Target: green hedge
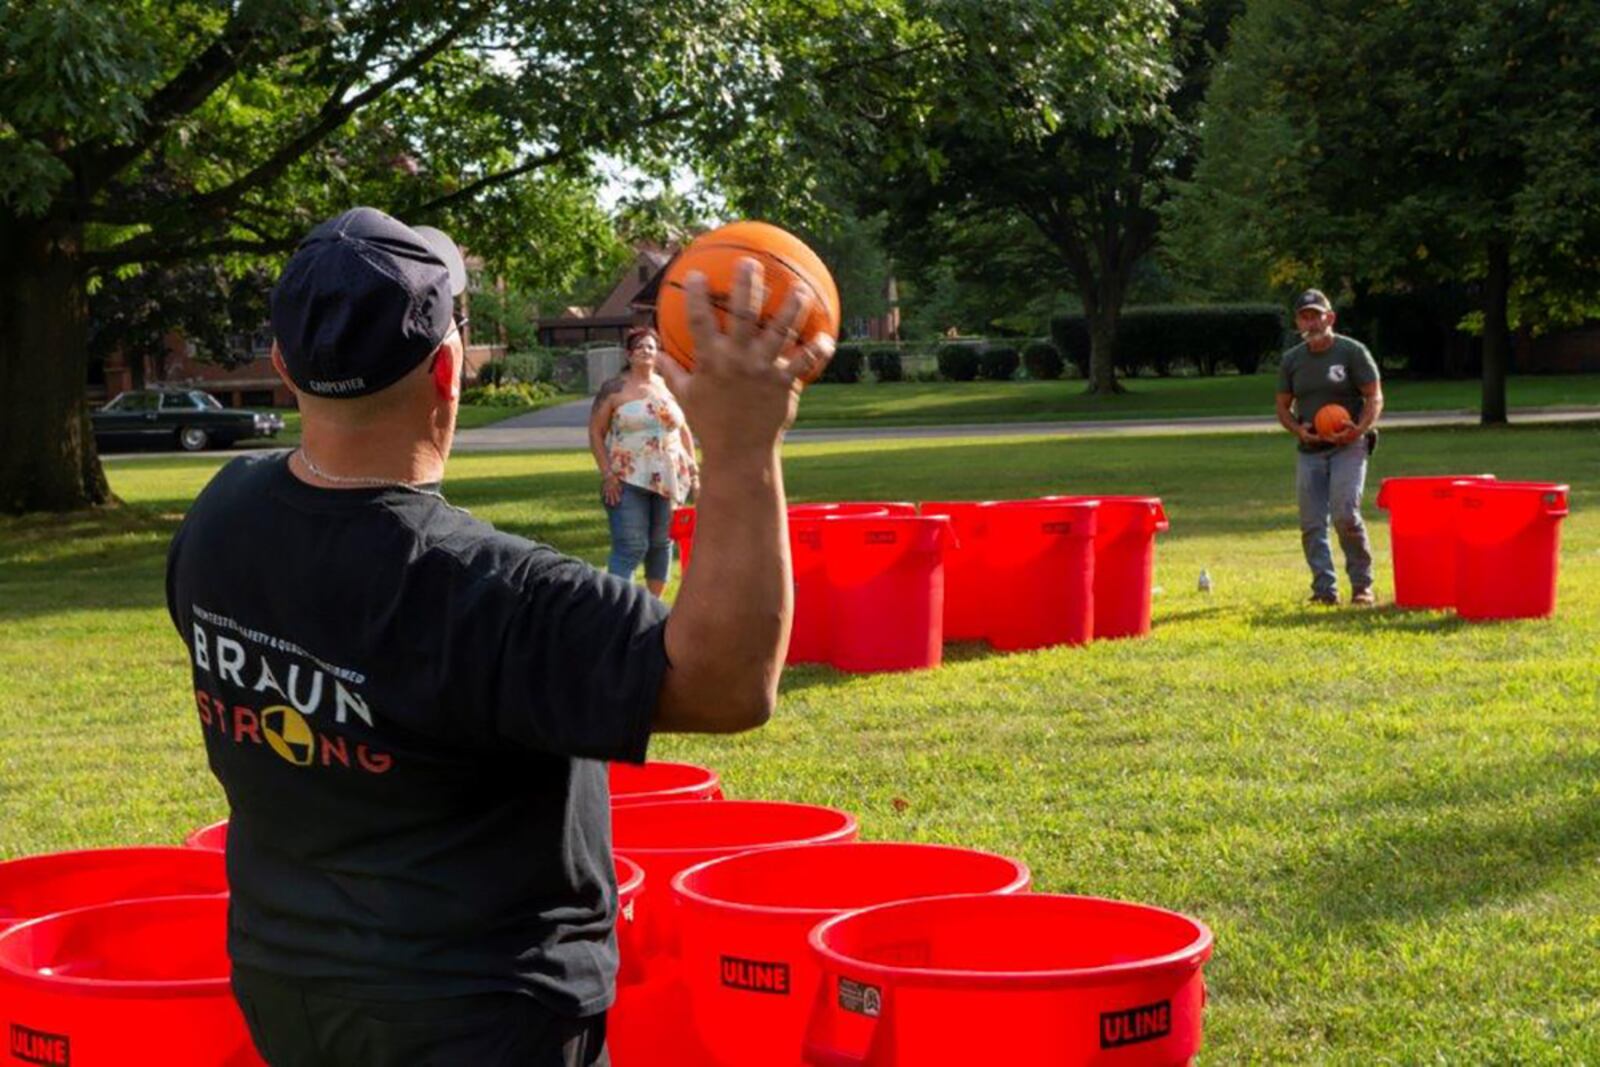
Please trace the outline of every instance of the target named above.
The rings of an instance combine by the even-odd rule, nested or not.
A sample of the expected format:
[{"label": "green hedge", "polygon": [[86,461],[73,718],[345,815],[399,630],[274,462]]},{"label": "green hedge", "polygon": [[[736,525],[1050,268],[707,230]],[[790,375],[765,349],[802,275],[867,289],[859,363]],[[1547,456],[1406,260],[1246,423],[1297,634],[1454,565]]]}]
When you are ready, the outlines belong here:
[{"label": "green hedge", "polygon": [[843,384],[852,384],[860,381],[864,358],[862,349],[855,345],[840,345],[836,349],[833,357],[821,376],[820,381]]},{"label": "green hedge", "polygon": [[1034,341],[1027,344],[1022,351],[1022,362],[1030,378],[1036,380],[1058,380],[1064,371],[1064,362],[1057,346],[1049,341]]},{"label": "green hedge", "polygon": [[975,344],[942,344],[935,353],[940,376],[947,380],[961,382],[974,380],[978,376],[980,361],[979,352]]},{"label": "green hedge", "polygon": [[558,391],[554,385],[546,382],[509,382],[475,386],[464,391],[460,403],[469,406],[508,407],[519,407],[535,405],[556,395]]},{"label": "green hedge", "polygon": [[1017,349],[1009,345],[986,345],[979,355],[978,373],[981,378],[992,381],[1008,381],[1014,377],[1021,363]]},{"label": "green hedge", "polygon": [[[1117,343],[1117,370],[1126,376],[1146,371],[1165,376],[1185,367],[1204,375],[1213,375],[1226,363],[1244,374],[1255,374],[1264,358],[1287,347],[1286,320],[1282,309],[1269,303],[1190,306],[1145,306],[1125,309],[1119,323]],[[1087,374],[1090,343],[1087,321],[1081,314],[1052,318],[1051,337],[1082,374]]]},{"label": "green hedge", "polygon": [[904,368],[901,353],[895,349],[872,350],[868,354],[868,363],[874,377],[878,382],[900,382],[904,380]]}]

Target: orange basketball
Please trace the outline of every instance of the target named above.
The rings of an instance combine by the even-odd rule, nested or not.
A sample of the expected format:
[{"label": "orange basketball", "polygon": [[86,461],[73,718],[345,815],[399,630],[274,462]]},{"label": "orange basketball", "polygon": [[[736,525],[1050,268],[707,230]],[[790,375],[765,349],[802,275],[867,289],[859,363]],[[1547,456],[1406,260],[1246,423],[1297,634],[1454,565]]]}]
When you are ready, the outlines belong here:
[{"label": "orange basketball", "polygon": [[824,333],[837,338],[840,322],[840,303],[836,283],[820,258],[797,237],[775,226],[757,221],[735,222],[696,237],[669,265],[661,283],[656,310],[657,329],[666,353],[687,369],[694,366],[694,346],[688,323],[684,283],[689,271],[703,272],[720,327],[726,325],[726,311],[739,261],[748,256],[762,265],[766,296],[761,312],[762,323],[777,313],[790,289],[802,285],[811,295],[810,308],[796,327],[802,341],[809,341]]},{"label": "orange basketball", "polygon": [[1319,408],[1314,417],[1314,428],[1322,438],[1331,438],[1353,421],[1349,412],[1343,405],[1331,403]]}]

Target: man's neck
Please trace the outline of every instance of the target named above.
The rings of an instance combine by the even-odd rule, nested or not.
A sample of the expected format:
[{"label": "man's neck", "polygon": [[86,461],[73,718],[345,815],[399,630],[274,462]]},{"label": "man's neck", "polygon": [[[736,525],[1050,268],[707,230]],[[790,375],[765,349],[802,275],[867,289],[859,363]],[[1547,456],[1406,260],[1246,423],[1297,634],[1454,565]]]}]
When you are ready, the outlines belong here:
[{"label": "man's neck", "polygon": [[1306,339],[1306,343],[1309,350],[1315,353],[1321,353],[1332,347],[1335,337],[1333,330],[1328,330],[1308,335]]},{"label": "man's neck", "polygon": [[413,485],[436,484],[442,481],[448,448],[431,439],[392,440],[377,434],[354,435],[344,432],[306,425],[303,429],[299,460],[291,460],[290,470],[301,480],[324,488],[360,488],[362,483],[369,485],[396,484]]}]

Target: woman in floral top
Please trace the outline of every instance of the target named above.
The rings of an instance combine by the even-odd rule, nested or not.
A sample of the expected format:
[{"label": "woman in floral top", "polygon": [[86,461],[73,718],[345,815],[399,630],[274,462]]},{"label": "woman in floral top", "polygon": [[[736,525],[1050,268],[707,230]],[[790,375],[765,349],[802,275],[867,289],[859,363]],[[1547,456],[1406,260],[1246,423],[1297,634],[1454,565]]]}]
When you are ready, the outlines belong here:
[{"label": "woman in floral top", "polygon": [[671,548],[669,532],[673,508],[686,502],[696,487],[698,476],[693,440],[681,410],[654,367],[661,350],[654,330],[637,328],[629,332],[625,341],[629,369],[606,383],[595,397],[589,424],[590,446],[603,477],[602,498],[608,513],[612,543],[608,571],[629,578],[643,559],[648,590],[659,596],[663,590],[669,571]]}]

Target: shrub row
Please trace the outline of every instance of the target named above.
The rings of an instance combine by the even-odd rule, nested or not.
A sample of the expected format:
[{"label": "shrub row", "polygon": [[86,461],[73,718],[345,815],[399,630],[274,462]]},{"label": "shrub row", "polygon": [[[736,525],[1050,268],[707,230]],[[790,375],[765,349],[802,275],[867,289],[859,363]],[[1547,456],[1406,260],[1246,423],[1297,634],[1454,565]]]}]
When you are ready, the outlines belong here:
[{"label": "shrub row", "polygon": [[559,390],[549,382],[526,382],[516,381],[476,385],[463,391],[461,404],[471,406],[508,407],[531,406],[555,396]]},{"label": "shrub row", "polygon": [[[1263,361],[1293,343],[1283,310],[1272,304],[1236,304],[1232,305],[1135,307],[1125,310],[1119,324],[1117,370],[1125,376],[1147,371],[1164,376],[1186,368],[1211,376],[1227,365],[1244,374],[1256,374]],[[1081,377],[1088,374],[1090,334],[1084,315],[1056,316],[1051,323],[1051,340],[1032,340],[1019,349],[1006,341],[945,341],[933,349],[939,379],[950,381],[1009,380],[1021,369],[1033,380],[1059,380],[1070,364]],[[869,342],[841,344],[822,380],[846,384],[862,381],[868,370],[875,381],[896,382],[907,378],[901,347]]]},{"label": "shrub row", "polygon": [[[1025,362],[1030,376],[1043,379],[1060,378],[1064,363],[1055,346],[1047,341],[1032,341],[1020,352],[1011,345],[973,341],[942,343],[934,351],[939,378],[951,381],[1010,380]],[[848,384],[861,381],[864,369],[870,370],[873,379],[879,382],[900,382],[907,378],[899,347],[845,344],[838,347],[832,361],[822,376],[821,381]]]},{"label": "shrub row", "polygon": [[[1125,310],[1120,320],[1117,341],[1117,370],[1125,375],[1148,371],[1164,376],[1188,365],[1204,375],[1213,375],[1224,365],[1230,365],[1243,374],[1255,374],[1264,358],[1287,348],[1286,319],[1281,309],[1272,304],[1236,304],[1230,305],[1133,307]],[[1087,374],[1090,348],[1088,321],[1080,314],[1052,318],[1051,337],[1082,374]]]}]

